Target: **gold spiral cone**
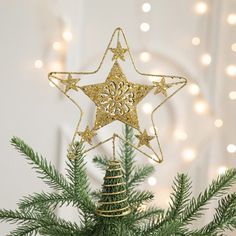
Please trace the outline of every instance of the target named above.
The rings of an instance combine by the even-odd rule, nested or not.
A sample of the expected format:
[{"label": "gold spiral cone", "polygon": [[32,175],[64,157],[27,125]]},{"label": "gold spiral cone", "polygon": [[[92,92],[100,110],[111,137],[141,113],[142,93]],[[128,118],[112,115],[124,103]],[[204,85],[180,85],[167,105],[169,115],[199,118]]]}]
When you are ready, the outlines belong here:
[{"label": "gold spiral cone", "polygon": [[106,171],[100,199],[98,203],[98,206],[96,211],[97,215],[105,217],[119,217],[127,215],[131,212],[126,191],[126,186],[124,180],[123,173],[120,162],[116,160],[111,160],[113,161],[109,161],[107,170]]}]

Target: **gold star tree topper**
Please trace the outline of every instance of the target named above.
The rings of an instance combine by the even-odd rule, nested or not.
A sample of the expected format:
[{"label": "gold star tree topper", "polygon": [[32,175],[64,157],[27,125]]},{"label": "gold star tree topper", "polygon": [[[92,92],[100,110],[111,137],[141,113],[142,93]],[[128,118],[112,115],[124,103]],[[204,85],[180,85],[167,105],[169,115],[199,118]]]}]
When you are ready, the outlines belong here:
[{"label": "gold star tree topper", "polygon": [[[121,28],[117,28],[114,32],[101,62],[98,67],[98,69],[92,72],[51,72],[49,75],[49,80],[68,98],[76,105],[80,112],[80,116],[72,141],[72,145],[79,134],[81,141],[89,143],[91,146],[93,143],[93,139],[97,131],[114,121],[119,121],[134,128],[139,133],[135,135],[139,141],[138,145],[134,145],[125,140],[121,137],[116,132],[112,133],[110,137],[105,140],[99,142],[84,151],[85,153],[107,142],[112,141],[113,154],[113,158],[115,158],[115,151],[116,139],[122,140],[144,155],[159,163],[162,162],[163,158],[161,147],[154,122],[154,114],[158,109],[162,105],[171,97],[186,85],[186,79],[178,76],[158,75],[149,74],[140,72],[136,67],[127,42],[125,34]],[[151,121],[155,136],[148,135],[146,128],[142,133],[140,127],[137,106],[153,89],[154,94],[162,93],[166,99],[159,104],[157,104],[151,114]],[[90,130],[88,125],[85,130],[81,132],[80,127],[83,115],[83,111],[78,102],[73,98],[67,94],[70,90],[81,91],[88,96],[91,101],[96,105],[96,114],[93,126]],[[108,75],[103,83],[100,83],[82,86],[77,85],[86,75],[97,73],[103,64],[105,58],[109,52],[113,53],[112,58],[113,64]],[[146,84],[140,84],[129,81],[123,72],[121,65],[117,60],[125,61],[125,55],[129,55],[129,57],[134,69],[139,75],[149,77],[149,76],[156,77],[159,81],[148,85]],[[151,153],[146,153],[140,149],[143,146],[148,147]],[[117,34],[117,40],[116,47],[111,47],[113,40]],[[60,85],[54,82],[57,80],[65,86],[65,90],[61,89]],[[122,34],[125,47],[123,47],[120,38],[120,34]],[[150,144],[155,141],[156,143],[154,147],[159,147],[158,151]],[[173,87],[176,86],[176,89],[168,92],[168,89]],[[80,79],[73,79],[72,76],[78,76],[79,75]],[[155,158],[152,157],[154,153]],[[66,79],[63,78],[67,75]]]}]

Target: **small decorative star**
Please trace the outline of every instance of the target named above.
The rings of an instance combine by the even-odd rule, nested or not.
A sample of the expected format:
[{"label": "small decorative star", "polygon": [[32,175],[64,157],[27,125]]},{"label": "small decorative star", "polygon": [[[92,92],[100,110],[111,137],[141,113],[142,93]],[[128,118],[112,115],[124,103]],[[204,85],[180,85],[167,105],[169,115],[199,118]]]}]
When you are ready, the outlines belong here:
[{"label": "small decorative star", "polygon": [[167,91],[167,89],[171,87],[172,85],[173,84],[168,84],[165,82],[165,78],[162,78],[160,82],[153,82],[153,83],[156,88],[155,92],[154,93],[155,95],[161,93],[166,97],[168,96]]},{"label": "small decorative star", "polygon": [[67,79],[65,80],[61,80],[61,82],[65,85],[66,85],[65,89],[65,93],[66,93],[71,89],[76,90],[74,91],[78,91],[77,84],[80,80],[81,79],[73,79],[71,75],[72,74],[69,74]]},{"label": "small decorative star", "polygon": [[153,136],[149,136],[147,133],[146,129],[145,128],[144,132],[139,135],[135,135],[139,140],[138,148],[139,147],[145,145],[148,147],[150,147],[150,141],[155,137]]},{"label": "small decorative star", "polygon": [[124,61],[125,61],[125,59],[124,54],[129,50],[125,48],[122,48],[120,41],[119,43],[118,41],[117,46],[116,48],[110,48],[110,49],[114,54],[112,58],[112,60],[117,60],[119,58]]},{"label": "small decorative star", "polygon": [[91,130],[90,131],[89,126],[86,126],[86,127],[85,131],[77,133],[81,136],[81,137],[83,141],[85,141],[89,143],[91,146],[92,144],[92,140],[93,138],[96,134],[94,130],[93,129]]}]

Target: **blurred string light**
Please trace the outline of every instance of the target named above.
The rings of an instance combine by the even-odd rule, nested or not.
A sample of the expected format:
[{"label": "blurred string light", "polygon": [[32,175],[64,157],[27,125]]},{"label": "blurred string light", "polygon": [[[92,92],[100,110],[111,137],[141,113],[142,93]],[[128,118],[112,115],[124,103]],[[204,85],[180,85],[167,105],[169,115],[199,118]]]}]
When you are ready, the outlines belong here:
[{"label": "blurred string light", "polygon": [[232,76],[236,76],[236,66],[231,64],[232,65],[228,65],[226,68],[226,71],[227,75]]},{"label": "blurred string light", "polygon": [[62,69],[62,64],[59,62],[52,62],[50,66],[50,70],[53,71],[61,71]]},{"label": "blurred string light", "polygon": [[200,93],[200,89],[198,85],[194,83],[191,83],[188,88],[189,88],[189,93],[192,95],[198,95]]},{"label": "blurred string light", "polygon": [[56,42],[58,41],[54,42],[52,46],[55,51],[60,51],[62,48],[62,43],[60,42]]},{"label": "blurred string light", "polygon": [[151,54],[148,52],[143,52],[141,53],[140,53],[139,57],[142,62],[146,62],[150,61],[151,57]]},{"label": "blurred string light", "polygon": [[225,174],[228,169],[226,166],[220,166],[217,171],[218,173],[218,175],[222,175]]},{"label": "blurred string light", "polygon": [[199,37],[195,37],[193,38],[192,39],[192,44],[195,46],[201,45],[200,44],[201,41]]},{"label": "blurred string light", "polygon": [[206,66],[210,65],[212,60],[211,55],[207,53],[206,53],[202,55],[200,59],[202,64]]},{"label": "blurred string light", "polygon": [[236,25],[236,14],[232,14],[234,13],[230,14],[229,14],[227,18],[227,20],[228,24],[232,25]]},{"label": "blurred string light", "polygon": [[236,52],[236,43],[233,43],[231,46],[232,51],[235,52]]},{"label": "blurred string light", "polygon": [[43,61],[38,59],[38,61],[37,59],[34,63],[35,68],[39,69],[43,67]]},{"label": "blurred string light", "polygon": [[200,101],[195,102],[194,106],[194,110],[199,114],[203,114],[207,111],[207,107],[208,107],[206,102],[202,100],[198,100]]},{"label": "blurred string light", "polygon": [[148,32],[150,29],[150,25],[148,23],[144,22],[142,24],[141,22],[140,29],[140,30],[144,32]]},{"label": "blurred string light", "polygon": [[236,145],[232,144],[229,144],[226,148],[229,153],[235,153],[236,151]]},{"label": "blurred string light", "polygon": [[229,93],[229,97],[231,100],[235,100],[236,98],[236,91],[232,91]]},{"label": "blurred string light", "polygon": [[151,4],[147,2],[146,2],[142,4],[142,11],[146,13],[149,12],[150,12],[151,8]]},{"label": "blurred string light", "polygon": [[143,112],[149,114],[153,111],[153,106],[149,103],[145,103],[143,106]]},{"label": "blurred string light", "polygon": [[175,139],[183,141],[187,139],[188,137],[187,133],[182,129],[181,128],[177,128],[176,130],[175,128],[174,134],[173,134]]},{"label": "blurred string light", "polygon": [[153,177],[149,177],[148,179],[148,183],[151,187],[152,186],[156,185],[157,181],[157,179],[156,178],[152,176]]},{"label": "blurred string light", "polygon": [[196,13],[201,15],[206,13],[208,9],[208,6],[206,2],[202,1],[201,1],[197,3],[196,2],[195,9]]},{"label": "blurred string light", "polygon": [[72,40],[73,36],[71,32],[69,30],[65,30],[62,35],[63,39],[68,42]]},{"label": "blurred string light", "polygon": [[196,157],[196,153],[195,149],[191,148],[185,148],[182,152],[182,159],[187,162],[189,162],[193,161]]},{"label": "blurred string light", "polygon": [[218,128],[219,128],[223,126],[223,120],[221,119],[217,119],[214,121],[214,125]]}]

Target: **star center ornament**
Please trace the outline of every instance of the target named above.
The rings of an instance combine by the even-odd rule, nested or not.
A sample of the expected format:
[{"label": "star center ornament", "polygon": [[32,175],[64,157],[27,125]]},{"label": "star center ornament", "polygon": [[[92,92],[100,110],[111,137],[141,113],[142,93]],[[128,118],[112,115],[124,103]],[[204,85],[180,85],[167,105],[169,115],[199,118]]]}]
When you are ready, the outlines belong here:
[{"label": "star center ornament", "polygon": [[[69,99],[76,105],[80,112],[80,117],[72,139],[71,147],[79,135],[82,142],[85,142],[93,146],[86,149],[84,153],[88,152],[108,142],[112,141],[113,159],[115,159],[115,154],[116,139],[121,140],[131,146],[139,152],[158,163],[163,162],[163,155],[156,128],[154,121],[154,114],[166,101],[186,85],[187,81],[184,77],[164,75],[156,75],[140,72],[135,65],[134,60],[130,51],[125,34],[121,28],[117,28],[112,35],[110,42],[96,71],[90,72],[51,72],[49,75],[49,80]],[[138,133],[136,136],[139,141],[136,146],[123,139],[120,135],[114,132],[110,137],[97,143],[93,144],[93,139],[99,130],[114,121],[119,121],[134,128]],[[157,95],[161,93],[165,96],[165,99],[156,105],[150,116],[152,127],[154,131],[154,136],[149,135],[146,128],[143,132],[140,129],[139,117],[137,105],[142,102],[143,98],[147,96],[151,92]],[[83,110],[77,101],[73,97],[69,95],[70,90],[74,90],[78,92],[83,92],[96,107],[96,114],[93,126],[90,130],[89,125],[81,132],[80,126],[83,116]],[[81,86],[78,85],[80,81],[89,74],[96,74],[102,66],[106,57],[110,53],[112,53],[112,66],[104,82]],[[119,61],[124,62],[128,55],[135,71],[140,75],[144,77],[155,77],[157,81],[150,84],[140,84],[132,82],[128,79],[122,70],[122,66]],[[57,80],[66,87],[63,89],[54,81]],[[112,46],[113,40],[117,35],[116,47]],[[142,150],[143,145],[151,151],[147,153]],[[72,76],[79,76],[79,79],[73,79]],[[63,79],[62,76],[68,76],[68,79]],[[120,35],[122,35],[123,40],[120,39]]]}]

